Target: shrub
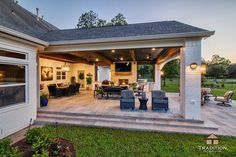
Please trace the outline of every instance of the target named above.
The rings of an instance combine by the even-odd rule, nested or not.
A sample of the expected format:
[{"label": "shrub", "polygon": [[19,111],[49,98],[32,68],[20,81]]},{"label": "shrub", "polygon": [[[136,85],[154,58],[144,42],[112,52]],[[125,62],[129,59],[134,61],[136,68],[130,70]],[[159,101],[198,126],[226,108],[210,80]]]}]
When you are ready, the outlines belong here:
[{"label": "shrub", "polygon": [[39,128],[34,128],[36,129],[32,129],[27,132],[26,137],[28,143],[32,144],[32,148],[35,154],[34,153],[33,157],[45,157],[43,156],[47,157],[48,155],[48,147],[50,144],[49,138],[45,135],[41,133]]},{"label": "shrub", "polygon": [[33,129],[29,130],[26,134],[26,139],[29,144],[32,144],[36,142],[37,140],[41,135],[40,130],[38,129]]},{"label": "shrub", "polygon": [[18,148],[15,148],[11,147],[10,143],[11,145],[11,143],[10,139],[2,139],[4,140],[0,140],[0,156],[3,157],[20,157],[22,156],[20,150],[19,152]]}]

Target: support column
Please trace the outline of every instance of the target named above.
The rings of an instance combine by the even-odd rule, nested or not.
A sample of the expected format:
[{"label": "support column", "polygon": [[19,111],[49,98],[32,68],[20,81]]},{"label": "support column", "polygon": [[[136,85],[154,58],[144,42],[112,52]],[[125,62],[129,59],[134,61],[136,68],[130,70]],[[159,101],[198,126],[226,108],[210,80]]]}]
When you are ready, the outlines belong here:
[{"label": "support column", "polygon": [[[185,46],[184,48],[181,48],[181,53],[180,55],[181,59],[180,68],[181,66],[180,73],[180,79],[181,77],[180,86],[180,111],[182,116],[186,119],[191,119],[200,120],[201,118],[201,66],[201,41],[202,40],[199,39],[195,40],[190,40],[186,41]],[[193,63],[197,63],[197,66],[198,65],[196,69],[191,69],[190,66]]]},{"label": "support column", "polygon": [[161,72],[160,65],[156,64],[155,65],[155,83],[156,87],[154,87],[158,90],[161,90]]}]

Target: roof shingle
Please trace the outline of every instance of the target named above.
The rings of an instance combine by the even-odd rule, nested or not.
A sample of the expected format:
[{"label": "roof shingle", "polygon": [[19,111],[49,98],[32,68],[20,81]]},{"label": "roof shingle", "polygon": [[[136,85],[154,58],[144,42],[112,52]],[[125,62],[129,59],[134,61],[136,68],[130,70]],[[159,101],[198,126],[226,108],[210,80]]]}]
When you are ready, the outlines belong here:
[{"label": "roof shingle", "polygon": [[41,37],[42,40],[49,41],[56,41],[77,40],[91,39],[106,38],[127,37],[135,36],[152,35],[166,34],[179,33],[199,32],[208,31],[203,29],[188,25],[180,22],[174,21],[163,21],[159,22],[142,23],[136,24],[130,24],[123,26],[112,26],[96,28],[92,28],[86,29],[87,28],[77,29],[56,30],[50,31],[48,32]]},{"label": "roof shingle", "polygon": [[0,0],[0,7],[1,5],[0,14],[0,25],[17,31],[34,37],[38,38],[44,34],[48,31],[53,30],[57,30],[59,29],[41,18],[40,18],[38,22],[36,15],[33,14],[19,5],[17,4],[12,0]]}]

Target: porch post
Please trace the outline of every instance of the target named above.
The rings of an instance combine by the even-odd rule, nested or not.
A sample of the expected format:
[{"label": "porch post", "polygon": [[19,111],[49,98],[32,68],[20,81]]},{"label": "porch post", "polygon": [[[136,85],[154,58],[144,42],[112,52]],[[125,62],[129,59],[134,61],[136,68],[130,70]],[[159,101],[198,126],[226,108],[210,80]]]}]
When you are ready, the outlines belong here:
[{"label": "porch post", "polygon": [[156,64],[155,65],[155,80],[156,88],[157,90],[161,90],[161,72],[160,65]]},{"label": "porch post", "polygon": [[[180,72],[180,79],[181,77],[180,86],[180,111],[182,116],[186,119],[193,119],[200,120],[201,118],[201,92],[200,94],[201,88],[201,42],[200,38],[195,40],[189,40],[185,42],[185,47],[181,48],[180,56],[181,60],[180,67],[181,67]],[[193,63],[197,63],[197,66],[198,65],[196,69],[191,69],[190,66]]]}]

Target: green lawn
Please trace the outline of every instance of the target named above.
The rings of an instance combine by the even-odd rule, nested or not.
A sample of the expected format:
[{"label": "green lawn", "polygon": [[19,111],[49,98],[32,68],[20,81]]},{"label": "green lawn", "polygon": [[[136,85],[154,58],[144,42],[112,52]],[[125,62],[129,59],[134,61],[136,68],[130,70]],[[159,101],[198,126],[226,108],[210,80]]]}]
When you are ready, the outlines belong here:
[{"label": "green lawn", "polygon": [[165,80],[166,84],[164,87],[164,81],[162,77],[161,89],[167,92],[179,92],[180,82],[181,81],[177,78],[166,78]]},{"label": "green lawn", "polygon": [[206,136],[197,135],[175,134],[160,133],[154,132],[150,132],[128,131],[115,129],[97,128],[75,127],[60,127],[56,128],[51,126],[47,126],[42,128],[41,127],[41,131],[46,134],[50,137],[60,137],[65,138],[69,140],[74,144],[76,151],[77,156],[82,157],[160,157],[170,157],[174,156],[179,157],[195,157],[199,156],[206,157],[210,156],[214,157],[221,156],[236,156],[236,138],[232,137],[220,137],[220,144],[217,146],[222,146],[226,147],[226,150],[219,152],[204,152],[201,150],[199,150],[199,146],[206,146],[205,141]]},{"label": "green lawn", "polygon": [[[221,86],[223,84],[219,81],[221,81],[221,79],[217,79],[218,83],[216,85],[220,86],[219,87],[208,87],[212,89],[212,94],[215,96],[223,96],[227,91],[232,90],[235,94],[233,96],[233,100],[236,100],[236,83],[234,84],[230,82],[235,82],[236,80],[230,79],[226,79],[224,85],[224,87]],[[179,89],[180,83],[178,78],[171,78],[173,79],[166,78],[166,85],[164,88],[163,82],[163,78],[162,80],[162,84],[161,89],[167,92],[179,92]],[[212,81],[212,79],[207,79],[207,81],[208,83]]]}]

